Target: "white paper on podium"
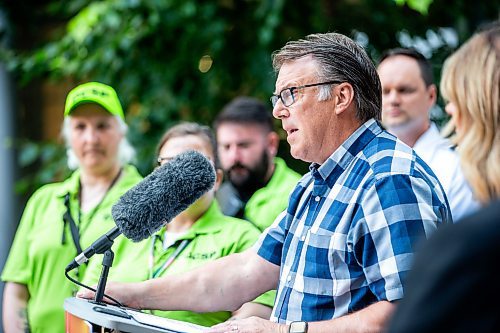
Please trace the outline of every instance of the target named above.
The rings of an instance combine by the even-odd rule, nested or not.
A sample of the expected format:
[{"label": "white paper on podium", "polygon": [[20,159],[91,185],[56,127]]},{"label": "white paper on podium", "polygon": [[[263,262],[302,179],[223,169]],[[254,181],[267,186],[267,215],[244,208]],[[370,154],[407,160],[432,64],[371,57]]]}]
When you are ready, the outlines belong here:
[{"label": "white paper on podium", "polygon": [[208,331],[209,328],[202,326],[186,322],[169,319],[148,314],[136,311],[127,310],[127,312],[138,322],[145,325],[153,326],[163,328],[177,332],[186,333],[199,333]]}]

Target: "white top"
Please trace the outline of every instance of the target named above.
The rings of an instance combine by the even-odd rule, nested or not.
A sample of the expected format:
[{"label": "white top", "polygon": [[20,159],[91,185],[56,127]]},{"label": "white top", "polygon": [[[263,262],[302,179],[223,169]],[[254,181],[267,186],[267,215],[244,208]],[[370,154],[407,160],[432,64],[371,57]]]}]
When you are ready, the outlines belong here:
[{"label": "white top", "polygon": [[431,125],[427,131],[422,134],[416,142],[413,148],[420,157],[429,165],[436,175],[441,183],[446,193],[450,206],[454,222],[456,222],[465,216],[475,212],[480,206],[479,202],[475,199],[471,189],[462,172],[457,152],[452,149],[450,142],[441,136],[435,124],[431,122]]}]

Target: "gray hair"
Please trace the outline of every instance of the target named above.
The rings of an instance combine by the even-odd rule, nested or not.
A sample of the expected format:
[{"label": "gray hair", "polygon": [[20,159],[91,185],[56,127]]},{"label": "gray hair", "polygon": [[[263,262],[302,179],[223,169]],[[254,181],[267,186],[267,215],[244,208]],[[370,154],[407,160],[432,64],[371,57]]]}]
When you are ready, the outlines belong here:
[{"label": "gray hair", "polygon": [[[135,151],[126,138],[126,134],[128,130],[128,127],[122,118],[118,116],[113,116],[118,121],[120,132],[124,135],[119,145],[118,150],[118,161],[121,167],[131,162],[132,162],[135,156]],[[61,131],[61,136],[66,144],[67,164],[69,169],[73,170],[77,169],[80,165],[79,161],[69,143],[70,141],[71,127],[70,129],[69,123],[71,116],[64,117],[64,119]]]},{"label": "gray hair", "polygon": [[[274,70],[278,72],[283,64],[310,55],[316,61],[318,69],[318,79],[322,81],[341,81],[350,83],[354,89],[356,108],[356,116],[362,123],[372,118],[381,120],[381,83],[374,65],[362,47],[358,45],[351,39],[341,34],[335,33],[325,33],[323,34],[311,34],[300,40],[288,42],[284,47],[273,53],[272,57]],[[320,86],[318,100],[331,99],[331,86]]]}]

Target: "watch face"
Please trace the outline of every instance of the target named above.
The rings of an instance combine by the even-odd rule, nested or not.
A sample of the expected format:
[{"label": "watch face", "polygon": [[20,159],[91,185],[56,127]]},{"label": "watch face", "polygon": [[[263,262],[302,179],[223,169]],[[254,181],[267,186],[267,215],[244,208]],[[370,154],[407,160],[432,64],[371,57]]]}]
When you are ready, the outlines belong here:
[{"label": "watch face", "polygon": [[299,321],[301,322],[293,322],[290,324],[290,328],[289,333],[306,333],[307,331],[307,322]]}]

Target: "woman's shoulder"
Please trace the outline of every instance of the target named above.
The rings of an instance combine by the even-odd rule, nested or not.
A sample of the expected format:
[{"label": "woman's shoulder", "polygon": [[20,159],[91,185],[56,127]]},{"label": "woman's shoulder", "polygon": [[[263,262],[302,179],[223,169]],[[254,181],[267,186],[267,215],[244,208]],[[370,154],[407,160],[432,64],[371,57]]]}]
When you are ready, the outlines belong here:
[{"label": "woman's shoulder", "polygon": [[48,183],[43,185],[36,190],[35,191],[32,195],[31,197],[43,197],[55,195],[58,196],[63,196],[64,194],[65,193],[70,192],[70,188],[69,179],[64,180],[66,181]]}]

